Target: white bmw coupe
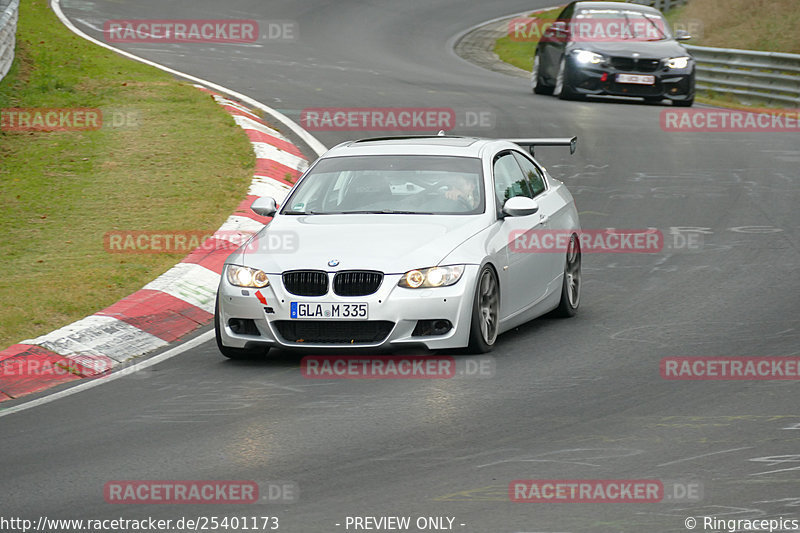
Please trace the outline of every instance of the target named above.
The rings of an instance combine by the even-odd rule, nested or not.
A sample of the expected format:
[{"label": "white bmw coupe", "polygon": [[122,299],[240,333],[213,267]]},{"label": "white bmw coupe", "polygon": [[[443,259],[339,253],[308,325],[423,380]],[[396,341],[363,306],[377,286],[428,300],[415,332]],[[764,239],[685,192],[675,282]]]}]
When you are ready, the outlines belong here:
[{"label": "white bmw coupe", "polygon": [[[580,302],[581,260],[579,218],[571,193],[532,157],[534,147],[566,145],[574,152],[577,138],[505,140],[441,136],[387,137],[345,142],[326,152],[302,175],[279,208],[273,198],[259,197],[251,207],[256,213],[275,218],[226,260],[217,295],[215,323],[217,345],[225,357],[242,358],[265,354],[270,347],[330,348],[419,346],[432,350],[460,348],[476,354],[492,350],[499,334],[550,311],[562,316],[574,316]],[[519,245],[527,235],[554,232],[564,243],[560,249],[531,249]]]}]

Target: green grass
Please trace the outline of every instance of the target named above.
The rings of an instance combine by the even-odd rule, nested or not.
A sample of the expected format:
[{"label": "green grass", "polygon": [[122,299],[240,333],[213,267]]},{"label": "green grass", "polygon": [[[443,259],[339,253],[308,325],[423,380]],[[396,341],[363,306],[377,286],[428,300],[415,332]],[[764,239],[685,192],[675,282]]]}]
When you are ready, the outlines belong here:
[{"label": "green grass", "polygon": [[[671,10],[664,15],[672,26],[691,30],[693,38],[687,42],[694,45],[794,53],[800,53],[800,33],[796,29],[800,23],[800,12],[797,8],[797,0],[761,0],[757,3],[750,0],[728,0],[723,4],[715,0],[692,0],[685,6]],[[763,108],[775,108],[780,107],[761,104],[749,105],[742,102],[739,96],[711,91],[705,91],[697,96],[696,100],[702,103],[730,108],[745,109],[754,107]]]},{"label": "green grass", "polygon": [[533,59],[541,31],[542,25],[553,22],[564,7],[558,8],[535,14],[531,14],[530,17],[542,21],[542,23],[531,26],[529,30],[525,30],[515,35],[513,31],[509,31],[509,34],[497,40],[494,50],[498,55],[501,60],[513,65],[524,70],[531,71],[533,66]]},{"label": "green grass", "polygon": [[691,0],[686,6],[669,11],[666,15],[671,24],[679,23],[690,24],[695,28],[700,28],[700,32],[692,31],[694,38],[688,43],[697,45],[791,53],[800,54],[800,11],[797,0],[726,0],[722,3],[718,0]]},{"label": "green grass", "polygon": [[0,132],[0,344],[0,348],[51,331],[101,309],[137,290],[181,259],[182,254],[111,254],[104,250],[103,235],[113,230],[216,230],[246,194],[255,160],[249,140],[226,112],[206,94],[158,70],[124,58],[81,39],[65,29],[44,0],[22,0],[15,62],[7,77],[0,83],[0,108],[99,108],[133,113],[137,122],[122,127],[83,132]]}]

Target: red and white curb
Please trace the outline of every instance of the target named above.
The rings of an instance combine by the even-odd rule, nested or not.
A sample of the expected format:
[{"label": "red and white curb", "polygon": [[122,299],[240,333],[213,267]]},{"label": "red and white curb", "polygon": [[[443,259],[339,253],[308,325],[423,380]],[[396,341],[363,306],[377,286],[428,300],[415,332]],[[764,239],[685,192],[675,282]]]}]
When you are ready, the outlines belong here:
[{"label": "red and white curb", "polygon": [[247,196],[214,235],[175,266],[136,292],[105,309],[45,335],[16,344],[0,352],[0,402],[12,399],[77,379],[102,376],[118,364],[167,346],[212,320],[216,293],[224,261],[245,239],[261,229],[270,219],[256,214],[249,208],[258,196],[271,196],[281,203],[295,181],[308,167],[308,161],[296,146],[283,135],[269,126],[254,112],[237,102],[198,85],[199,89],[208,93],[233,116],[234,120],[248,135],[256,155],[256,168]]}]

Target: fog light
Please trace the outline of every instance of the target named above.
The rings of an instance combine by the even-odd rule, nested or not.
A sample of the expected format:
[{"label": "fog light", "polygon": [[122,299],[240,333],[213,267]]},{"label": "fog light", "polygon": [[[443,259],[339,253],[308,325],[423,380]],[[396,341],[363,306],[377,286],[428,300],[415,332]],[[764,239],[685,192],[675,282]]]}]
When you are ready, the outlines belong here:
[{"label": "fog light", "polygon": [[444,335],[453,329],[452,323],[448,320],[442,319],[437,319],[433,320],[419,320],[411,336],[431,336]]},{"label": "fog light", "polygon": [[239,319],[233,318],[228,321],[229,327],[234,334],[260,336],[260,333],[253,319]]}]

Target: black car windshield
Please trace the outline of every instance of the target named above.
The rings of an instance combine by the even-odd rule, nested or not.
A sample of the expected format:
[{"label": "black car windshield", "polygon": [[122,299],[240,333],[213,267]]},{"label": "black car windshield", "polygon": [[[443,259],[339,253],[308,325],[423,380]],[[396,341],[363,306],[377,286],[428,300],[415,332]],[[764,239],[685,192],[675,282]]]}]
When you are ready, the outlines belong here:
[{"label": "black car windshield", "polygon": [[287,199],[280,213],[289,215],[372,214],[427,214],[460,215],[483,213],[485,208],[481,159],[468,157],[401,155],[381,156],[336,157],[320,160],[306,175]]},{"label": "black car windshield", "polygon": [[572,19],[570,31],[572,42],[609,42],[632,41],[658,41],[672,38],[667,22],[660,14],[648,13],[631,9],[587,9],[579,10]]}]

